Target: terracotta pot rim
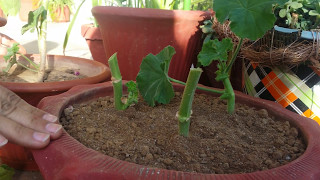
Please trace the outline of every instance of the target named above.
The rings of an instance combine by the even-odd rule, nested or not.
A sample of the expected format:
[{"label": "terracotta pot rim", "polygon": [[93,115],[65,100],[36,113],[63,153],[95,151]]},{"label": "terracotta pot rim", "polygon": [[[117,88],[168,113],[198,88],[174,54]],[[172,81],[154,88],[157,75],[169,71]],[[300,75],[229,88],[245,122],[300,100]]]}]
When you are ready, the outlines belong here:
[{"label": "terracotta pot rim", "polygon": [[93,27],[95,26],[91,23],[92,24],[85,24],[81,25],[81,35],[87,40],[97,40],[102,41],[102,36],[100,30],[100,28],[98,27]]},{"label": "terracotta pot rim", "polygon": [[[263,108],[268,110],[272,114],[289,121],[293,125],[297,126],[302,133],[308,145],[305,153],[295,160],[285,165],[272,169],[242,174],[208,174],[185,172],[156,168],[152,168],[119,160],[102,154],[86,147],[77,141],[64,131],[63,136],[59,139],[52,142],[45,149],[41,150],[33,151],[36,160],[39,165],[41,171],[45,173],[49,171],[44,167],[46,162],[53,163],[44,158],[49,157],[51,153],[58,157],[61,156],[67,162],[64,158],[71,157],[75,157],[77,153],[82,157],[73,160],[78,165],[62,167],[59,172],[68,174],[67,171],[71,168],[77,170],[81,177],[88,177],[96,175],[101,178],[105,176],[111,176],[115,178],[145,177],[154,178],[158,175],[170,179],[182,179],[183,177],[196,178],[213,178],[245,179],[266,178],[287,179],[288,177],[302,179],[315,178],[319,178],[320,172],[318,168],[320,165],[320,135],[319,127],[316,122],[287,110],[283,108],[278,104],[273,102],[249,96],[240,92],[236,92],[236,100],[241,100],[243,104],[248,104],[253,100],[257,109]],[[92,91],[96,94],[102,91],[112,90],[112,82],[101,83],[103,84],[89,85],[83,85],[75,87],[64,93],[56,96],[44,98],[37,107],[60,116],[63,108],[75,101],[76,97],[80,97]],[[91,172],[91,168],[103,169],[99,173]],[[81,166],[81,158],[86,161],[86,165]],[[182,85],[177,85],[176,89],[183,89]],[[90,161],[89,153],[93,157],[93,161]],[[74,171],[73,174],[69,173],[70,177],[74,177]],[[55,156],[50,159],[54,161]],[[51,103],[55,107],[50,106]]]},{"label": "terracotta pot rim", "polygon": [[124,7],[106,6],[96,6],[91,9],[93,15],[100,14],[107,14],[115,16],[119,18],[124,18],[128,17],[133,18],[140,18],[147,19],[145,18],[160,19],[170,19],[175,18],[173,19],[178,20],[180,19],[193,21],[199,19],[199,17],[206,17],[208,12],[204,11],[197,11],[189,10],[191,11],[181,10],[169,10],[163,9],[141,8]]},{"label": "terracotta pot rim", "polygon": [[[15,82],[1,82],[0,80],[0,85],[2,85],[11,90],[17,93],[21,92],[26,93],[50,92],[57,91],[65,91],[79,84],[89,84],[102,82],[104,80],[109,76],[110,78],[110,72],[109,68],[105,65],[99,62],[83,58],[77,57],[58,55],[53,55],[47,54],[48,59],[55,58],[67,58],[71,60],[76,60],[78,64],[79,63],[83,63],[83,64],[87,65],[91,64],[99,68],[96,69],[100,70],[100,72],[93,76],[80,79],[66,81],[52,82],[35,83]],[[39,56],[39,54],[24,54],[27,56]]]}]

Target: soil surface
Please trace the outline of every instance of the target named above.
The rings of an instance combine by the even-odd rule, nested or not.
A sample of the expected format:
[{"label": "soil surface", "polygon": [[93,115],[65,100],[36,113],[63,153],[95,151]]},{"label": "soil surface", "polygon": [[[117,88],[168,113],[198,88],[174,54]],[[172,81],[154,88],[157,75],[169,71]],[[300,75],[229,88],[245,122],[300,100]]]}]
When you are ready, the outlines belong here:
[{"label": "soil surface", "polygon": [[191,119],[190,136],[186,138],[178,135],[178,121],[175,117],[180,103],[181,93],[176,93],[175,97],[170,104],[150,107],[143,101],[123,111],[118,111],[113,108],[113,98],[105,97],[92,102],[88,105],[83,104],[70,106],[66,108],[60,120],[67,132],[81,143],[88,147],[115,158],[147,166],[182,171],[203,173],[222,174],[245,173],[274,168],[288,163],[299,157],[305,151],[306,146],[299,130],[291,126],[288,121],[283,122],[271,117],[265,109],[257,110],[245,105],[237,104],[234,115],[227,114],[226,102],[219,99],[202,95],[196,95],[193,105],[193,114]]},{"label": "soil surface", "polygon": [[[70,80],[81,79],[87,77],[80,74],[78,69],[74,69],[66,67],[58,67],[60,68],[47,70],[45,71],[44,82],[48,82],[65,81]],[[37,82],[37,73],[23,68],[21,67],[15,67],[17,68],[12,68],[12,70],[10,70],[9,74],[5,74],[4,72],[0,72],[0,81],[7,82]]]}]

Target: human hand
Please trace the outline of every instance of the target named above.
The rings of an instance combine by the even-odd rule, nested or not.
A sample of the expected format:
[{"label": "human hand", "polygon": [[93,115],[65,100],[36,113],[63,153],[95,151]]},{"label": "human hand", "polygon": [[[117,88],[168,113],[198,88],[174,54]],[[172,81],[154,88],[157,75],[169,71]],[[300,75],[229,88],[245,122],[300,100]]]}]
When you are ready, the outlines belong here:
[{"label": "human hand", "polygon": [[30,105],[15,94],[9,90],[1,86],[0,87],[0,148],[5,145],[8,141],[25,147],[37,149],[42,148],[49,144],[50,139],[56,139],[61,136],[62,132],[62,126],[58,123],[58,119],[57,117],[47,113]]}]

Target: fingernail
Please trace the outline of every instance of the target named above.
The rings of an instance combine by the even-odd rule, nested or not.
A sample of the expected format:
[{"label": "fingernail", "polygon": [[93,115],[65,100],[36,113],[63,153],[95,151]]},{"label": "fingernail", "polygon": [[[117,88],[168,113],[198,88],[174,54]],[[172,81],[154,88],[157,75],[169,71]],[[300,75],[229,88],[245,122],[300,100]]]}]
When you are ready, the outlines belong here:
[{"label": "fingernail", "polygon": [[50,114],[45,114],[43,115],[43,119],[44,119],[50,122],[55,122],[59,119],[55,116]]},{"label": "fingernail", "polygon": [[0,137],[0,147],[1,147],[7,144],[8,142],[9,141],[5,138],[1,136]]},{"label": "fingernail", "polygon": [[48,134],[36,132],[33,133],[33,138],[38,141],[44,142],[49,139],[50,135]]},{"label": "fingernail", "polygon": [[52,133],[55,133],[59,131],[62,127],[61,125],[52,123],[50,123],[46,125],[46,130]]}]

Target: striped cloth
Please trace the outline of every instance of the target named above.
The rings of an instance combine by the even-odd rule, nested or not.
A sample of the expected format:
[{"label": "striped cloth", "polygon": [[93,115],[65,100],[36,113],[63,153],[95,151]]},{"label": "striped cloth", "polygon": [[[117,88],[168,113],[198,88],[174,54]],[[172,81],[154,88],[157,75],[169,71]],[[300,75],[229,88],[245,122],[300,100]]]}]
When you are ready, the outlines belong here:
[{"label": "striped cloth", "polygon": [[320,71],[305,65],[294,66],[277,68],[272,69],[267,67],[262,67],[257,64],[251,63],[247,60],[244,60],[243,66],[244,72],[244,92],[252,96],[261,98],[277,102],[287,109],[314,120],[320,125]]}]

